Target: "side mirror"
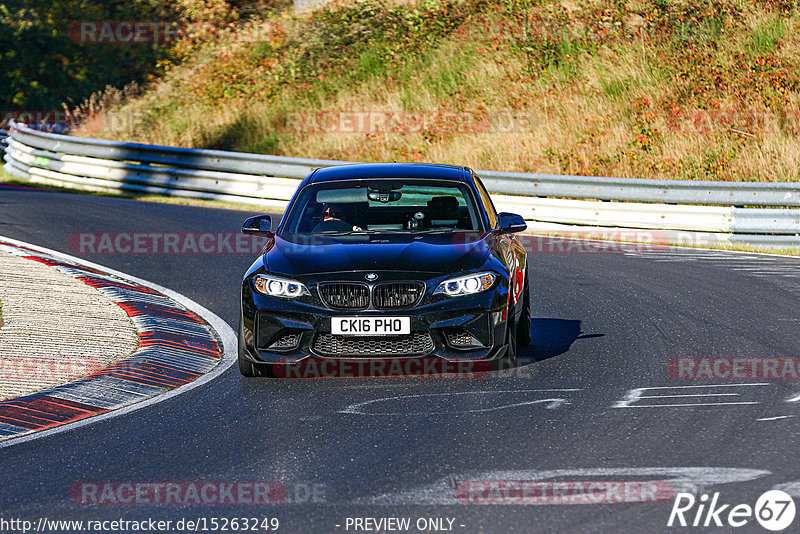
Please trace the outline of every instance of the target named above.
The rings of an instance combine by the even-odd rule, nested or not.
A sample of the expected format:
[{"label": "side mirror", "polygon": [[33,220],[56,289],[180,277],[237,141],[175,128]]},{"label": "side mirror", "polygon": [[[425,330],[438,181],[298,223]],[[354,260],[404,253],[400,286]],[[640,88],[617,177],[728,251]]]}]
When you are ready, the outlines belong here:
[{"label": "side mirror", "polygon": [[259,215],[247,219],[242,226],[241,231],[244,234],[253,235],[270,236],[272,235],[271,226],[271,215]]},{"label": "side mirror", "polygon": [[498,213],[499,221],[499,233],[515,233],[523,231],[527,229],[527,224],[521,215],[510,213]]}]

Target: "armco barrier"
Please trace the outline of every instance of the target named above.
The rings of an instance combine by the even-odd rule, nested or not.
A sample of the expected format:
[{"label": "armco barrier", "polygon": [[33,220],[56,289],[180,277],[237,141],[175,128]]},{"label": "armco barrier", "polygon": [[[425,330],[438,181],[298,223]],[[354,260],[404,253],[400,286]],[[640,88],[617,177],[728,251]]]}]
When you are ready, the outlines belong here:
[{"label": "armco barrier", "polygon": [[[716,242],[737,242],[782,247],[800,246],[800,183],[757,183],[632,179],[477,171],[493,195],[500,210],[519,212],[528,221],[568,228],[589,227],[645,229],[711,234]],[[180,196],[241,202],[276,210],[283,209],[302,178],[315,168],[349,164],[353,162],[294,158],[211,150],[200,150],[75,137],[43,132],[12,122],[5,147],[5,170],[15,176],[32,181],[75,187]]]}]

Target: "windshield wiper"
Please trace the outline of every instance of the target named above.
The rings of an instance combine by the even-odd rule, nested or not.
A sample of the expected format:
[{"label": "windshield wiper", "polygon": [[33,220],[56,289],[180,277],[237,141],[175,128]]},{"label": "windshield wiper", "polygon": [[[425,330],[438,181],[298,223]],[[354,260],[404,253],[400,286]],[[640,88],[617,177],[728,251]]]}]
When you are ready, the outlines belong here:
[{"label": "windshield wiper", "polygon": [[308,235],[321,236],[340,236],[349,235],[372,234],[379,233],[374,230],[361,230],[359,231],[333,232],[322,232],[310,234]]},{"label": "windshield wiper", "polygon": [[413,233],[431,234],[432,233],[450,233],[458,231],[457,229],[451,228],[439,228],[435,229],[420,230],[412,232]]}]

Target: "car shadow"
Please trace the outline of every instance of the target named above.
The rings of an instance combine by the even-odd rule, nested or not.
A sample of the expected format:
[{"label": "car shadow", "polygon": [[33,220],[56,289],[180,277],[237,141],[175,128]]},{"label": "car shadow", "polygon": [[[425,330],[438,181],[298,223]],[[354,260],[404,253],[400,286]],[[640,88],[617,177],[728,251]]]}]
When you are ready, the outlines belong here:
[{"label": "car shadow", "polygon": [[531,322],[531,342],[529,346],[519,348],[518,356],[523,364],[544,360],[567,352],[575,340],[598,337],[603,337],[605,334],[586,334],[581,331],[581,321],[553,318],[533,318]]}]

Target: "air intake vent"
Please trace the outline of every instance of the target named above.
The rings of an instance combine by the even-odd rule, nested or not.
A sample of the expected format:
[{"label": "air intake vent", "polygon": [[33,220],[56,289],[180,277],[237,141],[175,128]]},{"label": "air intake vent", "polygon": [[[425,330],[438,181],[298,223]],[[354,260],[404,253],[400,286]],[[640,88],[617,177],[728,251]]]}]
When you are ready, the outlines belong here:
[{"label": "air intake vent", "polygon": [[424,293],[424,284],[413,282],[400,282],[398,283],[384,283],[376,285],[373,291],[373,304],[376,308],[383,309],[388,309],[408,307],[417,304]]},{"label": "air intake vent", "polygon": [[327,283],[320,286],[320,294],[323,301],[328,305],[334,308],[345,309],[363,309],[369,306],[369,289],[367,285],[355,283]]},{"label": "air intake vent", "polygon": [[334,357],[401,357],[425,355],[434,349],[434,344],[430,335],[426,332],[415,332],[408,335],[364,338],[358,337],[348,337],[330,334],[318,334],[315,338],[313,347],[314,351],[323,356]]},{"label": "air intake vent", "polygon": [[456,346],[462,346],[473,345],[477,342],[469,333],[462,329],[456,329],[447,332],[447,339],[449,344]]},{"label": "air intake vent", "polygon": [[284,335],[271,344],[269,348],[274,349],[287,349],[296,347],[299,343],[300,339],[300,333],[294,333],[292,334]]}]

